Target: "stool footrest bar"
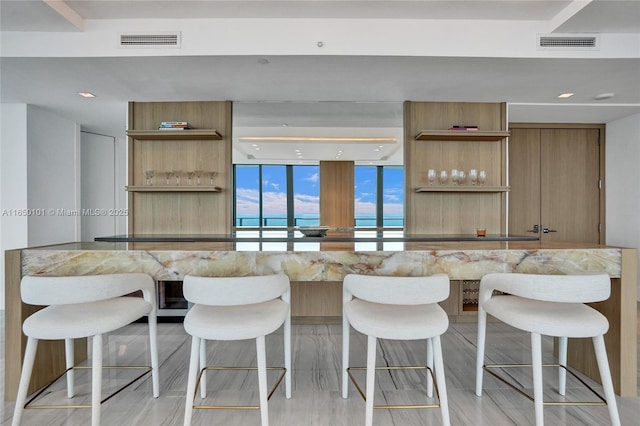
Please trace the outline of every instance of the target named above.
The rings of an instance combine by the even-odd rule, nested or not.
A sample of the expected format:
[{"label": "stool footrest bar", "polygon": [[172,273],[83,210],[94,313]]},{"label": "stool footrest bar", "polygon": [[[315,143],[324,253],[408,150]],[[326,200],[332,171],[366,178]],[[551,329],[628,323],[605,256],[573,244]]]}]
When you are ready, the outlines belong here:
[{"label": "stool footrest bar", "polygon": [[[255,410],[260,409],[260,405],[240,405],[236,406],[222,405],[193,405],[193,409],[226,410]],[[257,370],[257,367],[234,367],[208,366],[202,369],[201,369],[197,379],[194,396],[194,400],[197,395],[199,386],[202,376],[206,370],[219,371],[232,371],[253,370]],[[269,400],[281,383],[285,376],[287,371],[285,367],[267,367],[266,370],[271,371],[277,370],[281,372],[276,382],[270,391],[266,399]]]},{"label": "stool footrest bar", "polygon": [[[542,367],[547,367],[562,368],[570,374],[592,392],[600,401],[557,401],[543,401],[543,405],[566,406],[598,406],[607,405],[605,398],[572,371],[565,366],[558,364],[543,364]],[[532,364],[485,364],[483,367],[487,372],[531,401],[534,401],[534,398],[522,390],[517,387],[510,381],[491,370],[493,369],[508,368],[521,368],[532,367]]]},{"label": "stool footrest bar", "polygon": [[[430,374],[432,378],[436,395],[439,400],[439,393],[436,380],[435,379],[432,370],[426,366],[376,366],[374,370],[428,370],[428,374]],[[436,408],[440,408],[440,404],[401,404],[399,405],[374,405],[373,409],[413,409]],[[366,367],[361,367],[348,367],[347,372],[348,376],[365,402],[366,400],[366,395],[351,372],[353,370],[359,371],[366,370]]]},{"label": "stool footrest bar", "polygon": [[[51,386],[70,371],[79,369],[90,370],[92,366],[74,366],[67,369],[42,388],[30,399],[26,402],[24,408],[27,409],[64,409],[87,408],[91,408],[91,404],[61,405],[57,404],[45,405],[30,405]],[[144,371],[136,377],[131,380],[103,399],[102,399],[100,403],[104,403],[152,371],[152,366],[102,366],[102,369],[143,369]]]}]

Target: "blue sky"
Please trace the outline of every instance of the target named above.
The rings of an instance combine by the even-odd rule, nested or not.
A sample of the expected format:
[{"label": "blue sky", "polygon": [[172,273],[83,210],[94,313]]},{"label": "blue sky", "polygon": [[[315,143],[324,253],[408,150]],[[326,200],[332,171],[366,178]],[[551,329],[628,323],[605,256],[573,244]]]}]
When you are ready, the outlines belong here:
[{"label": "blue sky", "polygon": [[[307,215],[319,215],[319,166],[294,166],[294,207],[296,216]],[[286,215],[286,168],[282,165],[263,165],[263,197],[264,215]],[[258,171],[258,166],[240,166],[236,167],[236,211],[239,216],[258,215],[259,196]],[[356,216],[375,216],[376,171],[376,167],[356,166],[355,181],[355,210]],[[403,214],[403,171],[401,167],[385,168],[384,183],[384,215],[397,216]]]}]

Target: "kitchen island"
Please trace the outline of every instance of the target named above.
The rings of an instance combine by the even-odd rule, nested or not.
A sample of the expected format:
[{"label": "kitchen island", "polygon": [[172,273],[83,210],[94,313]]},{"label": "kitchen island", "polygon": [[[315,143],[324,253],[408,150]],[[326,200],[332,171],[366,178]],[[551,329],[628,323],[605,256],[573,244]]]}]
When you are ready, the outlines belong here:
[{"label": "kitchen island", "polygon": [[[486,237],[464,236],[449,237],[386,235],[370,230],[370,234],[336,235],[310,239],[287,234],[261,235],[257,234],[231,235],[212,241],[183,240],[163,241],[169,238],[125,237],[128,241],[73,242],[59,245],[6,251],[6,321],[5,398],[15,399],[25,341],[21,333],[21,322],[37,308],[22,304],[18,286],[23,275],[85,275],[127,272],[145,272],[158,281],[179,281],[187,274],[207,276],[236,276],[281,273],[288,275],[292,282],[292,313],[294,317],[320,320],[324,317],[340,318],[341,280],[349,273],[383,275],[414,276],[447,273],[452,281],[452,297],[443,304],[453,320],[474,320],[474,312],[461,312],[461,284],[467,280],[476,281],[488,272],[563,274],[606,272],[612,279],[612,291],[609,300],[593,305],[608,317],[611,327],[605,338],[616,392],[622,396],[637,396],[637,255],[635,249],[571,243],[544,243],[528,237],[490,236]],[[39,352],[34,371],[34,389],[64,370],[63,343],[52,342]],[[569,364],[593,378],[599,378],[589,340],[570,339]]]}]

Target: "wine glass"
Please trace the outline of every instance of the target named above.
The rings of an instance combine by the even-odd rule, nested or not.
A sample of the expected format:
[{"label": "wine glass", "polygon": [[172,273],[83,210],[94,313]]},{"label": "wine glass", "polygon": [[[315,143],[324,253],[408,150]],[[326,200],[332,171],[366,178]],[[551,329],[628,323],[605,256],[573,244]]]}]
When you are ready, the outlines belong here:
[{"label": "wine glass", "polygon": [[203,172],[202,170],[196,170],[194,171],[197,181],[197,185],[200,185],[201,183],[201,176]]},{"label": "wine glass", "polygon": [[188,185],[192,185],[193,176],[194,177],[196,172],[194,171],[187,171],[187,174],[186,172],[188,179]]},{"label": "wine glass", "polygon": [[145,172],[146,184],[150,186],[153,185],[153,179],[155,174],[154,170],[148,170]]},{"label": "wine glass", "polygon": [[459,185],[460,185],[464,184],[466,177],[465,173],[463,170],[459,170],[458,173],[458,178],[457,180]]},{"label": "wine glass", "polygon": [[208,172],[208,173],[210,180],[210,185],[213,186],[214,179],[217,174],[217,172],[213,171]]},{"label": "wine glass", "polygon": [[447,183],[448,179],[448,174],[446,170],[442,170],[440,171],[439,180],[442,185],[443,185]]},{"label": "wine glass", "polygon": [[174,170],[173,172],[175,176],[176,180],[176,185],[179,186],[180,186],[180,179],[182,172],[182,170]]},{"label": "wine glass", "polygon": [[173,171],[167,171],[163,174],[165,174],[166,185],[169,186],[170,184],[170,179],[171,179],[173,175]]},{"label": "wine glass", "polygon": [[486,181],[486,176],[487,178],[486,171],[484,170],[480,170],[478,176],[478,181],[480,184],[484,184]]},{"label": "wine glass", "polygon": [[428,178],[429,185],[433,185],[434,182],[436,178],[436,171],[433,169],[428,169],[427,176],[427,180]]},{"label": "wine glass", "polygon": [[478,173],[477,169],[470,169],[469,174],[469,178],[471,182],[472,185],[474,185],[477,183],[478,177]]},{"label": "wine glass", "polygon": [[459,173],[458,169],[455,169],[455,168],[451,170],[451,178],[452,182],[454,185],[458,184]]}]

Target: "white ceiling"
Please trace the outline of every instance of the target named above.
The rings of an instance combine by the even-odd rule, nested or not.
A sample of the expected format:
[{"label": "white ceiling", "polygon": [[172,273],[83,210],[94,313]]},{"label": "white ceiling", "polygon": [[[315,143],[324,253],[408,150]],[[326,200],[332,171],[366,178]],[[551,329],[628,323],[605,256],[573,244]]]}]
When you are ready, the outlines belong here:
[{"label": "white ceiling", "polygon": [[[26,103],[40,106],[81,124],[85,131],[124,137],[127,101],[234,100],[234,138],[236,162],[334,159],[340,149],[342,159],[369,160],[374,164],[402,162],[402,101],[441,101],[508,102],[511,122],[607,122],[640,112],[640,1],[628,0],[559,1],[528,0],[412,1],[297,0],[281,1],[152,1],[58,1],[0,0],[0,100],[4,103]],[[123,49],[114,47],[120,33],[157,32],[161,30],[181,33],[182,41],[180,48]],[[537,34],[597,35],[597,50],[561,49],[544,51],[536,47]],[[240,138],[248,136],[327,137],[368,136],[396,137],[397,142],[296,141],[262,142],[259,151]],[[79,98],[77,91],[90,91],[98,95],[95,99]],[[575,96],[560,101],[556,95],[570,90]],[[603,93],[615,93],[613,98],[598,101],[594,97]]]}]

